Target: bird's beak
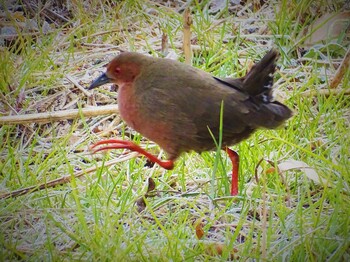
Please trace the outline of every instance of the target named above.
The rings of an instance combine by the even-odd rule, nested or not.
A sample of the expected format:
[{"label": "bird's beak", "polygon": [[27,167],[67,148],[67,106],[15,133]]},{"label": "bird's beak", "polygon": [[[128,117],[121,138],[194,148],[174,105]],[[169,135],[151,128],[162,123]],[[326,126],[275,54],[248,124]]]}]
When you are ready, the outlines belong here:
[{"label": "bird's beak", "polygon": [[90,90],[94,88],[98,87],[107,83],[111,83],[111,79],[105,74],[107,73],[105,73],[103,74],[93,81],[91,85],[90,85],[88,89]]}]

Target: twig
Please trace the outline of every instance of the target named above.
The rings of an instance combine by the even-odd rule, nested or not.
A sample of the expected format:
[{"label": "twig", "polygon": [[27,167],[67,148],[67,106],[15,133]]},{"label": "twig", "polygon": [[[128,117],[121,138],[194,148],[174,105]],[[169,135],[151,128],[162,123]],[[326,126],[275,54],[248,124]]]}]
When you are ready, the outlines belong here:
[{"label": "twig", "polygon": [[[72,23],[72,21],[66,18],[58,13],[55,12],[47,8],[46,8],[43,10],[45,14],[46,12],[49,13],[57,18],[62,20],[64,22],[70,24]],[[47,16],[49,16],[48,14]]]},{"label": "twig", "polygon": [[347,69],[348,70],[349,70],[350,62],[350,49],[349,49],[346,54],[342,62],[335,75],[330,84],[330,88],[333,89],[337,87],[341,81]]},{"label": "twig", "polygon": [[168,40],[168,36],[164,31],[162,35],[161,48],[161,52],[163,56],[165,56],[169,53],[169,49],[168,47],[169,45]]},{"label": "twig", "polygon": [[262,259],[263,261],[267,261],[267,225],[268,227],[267,220],[267,188],[266,181],[265,179],[263,183],[262,202],[262,232],[261,249]]},{"label": "twig", "polygon": [[[20,189],[7,193],[0,195],[0,199],[5,199],[12,198],[20,196],[38,191],[49,188],[68,183],[71,181],[72,177],[71,175],[68,175],[35,186],[32,186]],[[111,160],[97,166],[88,168],[86,170],[82,170],[75,173],[74,177],[79,178],[98,169],[98,168],[111,166],[117,163],[125,161],[135,157],[139,155],[139,153],[135,152],[133,152],[123,157]]]},{"label": "twig", "polygon": [[185,59],[185,63],[190,65],[192,64],[192,60],[191,41],[191,30],[192,20],[190,10],[190,8],[186,8],[183,17],[184,26],[183,37],[183,48]]},{"label": "twig", "polygon": [[0,116],[0,125],[8,124],[6,125],[15,124],[41,123],[43,123],[78,118],[81,114],[86,117],[90,117],[102,115],[113,114],[118,112],[118,105],[107,105],[105,106],[96,106],[79,109],[75,109],[58,111],[41,113],[30,114],[9,116]]},{"label": "twig", "polygon": [[308,90],[302,93],[301,92],[301,96],[308,97],[312,97],[318,95],[322,95],[327,96],[343,94],[346,95],[350,95],[350,88],[346,89],[328,89],[312,90]]},{"label": "twig", "polygon": [[6,104],[11,110],[14,114],[18,114],[16,110],[11,106],[12,105],[8,103],[7,98],[2,94],[4,93],[0,92],[0,96],[2,100],[2,102]]},{"label": "twig", "polygon": [[313,58],[303,57],[296,60],[299,62],[310,62],[310,61],[314,63],[320,64],[324,64],[329,65],[330,63],[334,65],[335,64],[340,64],[342,60],[340,59],[332,59],[332,61],[322,60],[316,60]]},{"label": "twig", "polygon": [[[17,34],[1,34],[0,37],[0,39],[12,39],[12,38],[16,39],[20,36]],[[27,33],[23,33],[19,34],[23,37],[28,36],[38,36],[42,33],[38,32],[31,32]]]},{"label": "twig", "polygon": [[110,44],[104,44],[88,43],[81,43],[81,46],[91,47],[96,48],[96,47],[99,48],[114,49],[113,48],[117,50],[121,49],[120,48],[120,47]]},{"label": "twig", "polygon": [[91,92],[90,92],[78,83],[78,81],[68,74],[65,75],[65,76],[70,82],[74,84],[75,88],[76,87],[84,93],[87,97],[91,97],[92,93],[91,95]]}]

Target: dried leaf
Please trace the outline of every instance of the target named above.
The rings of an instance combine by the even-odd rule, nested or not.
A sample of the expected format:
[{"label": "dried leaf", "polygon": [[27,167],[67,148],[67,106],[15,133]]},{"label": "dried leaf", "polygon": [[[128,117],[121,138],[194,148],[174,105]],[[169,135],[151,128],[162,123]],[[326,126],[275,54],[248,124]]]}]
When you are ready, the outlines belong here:
[{"label": "dried leaf", "polygon": [[144,211],[146,207],[146,203],[144,197],[140,197],[140,198],[136,200],[137,210],[139,213],[143,211],[143,209]]},{"label": "dried leaf", "polygon": [[14,12],[12,15],[12,18],[17,20],[21,22],[25,22],[26,18],[24,17],[23,12],[16,11],[18,12]]},{"label": "dried leaf", "polygon": [[305,41],[304,44],[306,47],[310,47],[316,44],[322,43],[329,43],[331,40],[339,38],[340,35],[350,28],[350,11],[344,12],[335,14],[333,13],[329,13],[325,14],[314,21],[304,33],[305,34],[299,38],[310,35]]},{"label": "dried leaf", "polygon": [[[213,256],[217,255],[221,255],[223,254],[226,249],[227,251],[227,247],[225,244],[221,243],[210,243],[205,246],[206,247],[205,252],[209,255]],[[238,257],[235,257],[235,255],[238,251],[238,250],[234,248],[234,249],[230,251],[230,255],[229,259],[232,260],[238,259]]]},{"label": "dried leaf", "polygon": [[268,168],[265,172],[265,174],[274,174],[276,170],[275,169],[274,167],[272,167]]},{"label": "dried leaf", "polygon": [[147,193],[148,193],[155,190],[156,186],[155,182],[150,176],[148,179],[148,184]]},{"label": "dried leaf", "polygon": [[278,164],[278,168],[280,172],[284,172],[289,170],[293,170],[297,169],[303,172],[308,178],[316,183],[321,185],[324,186],[329,186],[329,185],[328,181],[319,176],[317,172],[311,167],[304,162],[302,161],[294,160],[290,159],[292,160],[287,160],[282,162]]},{"label": "dried leaf", "polygon": [[98,133],[104,130],[103,129],[100,125],[98,126],[94,126],[94,128],[90,131],[93,133]]},{"label": "dried leaf", "polygon": [[202,239],[202,237],[203,237],[205,233],[203,229],[203,220],[204,219],[200,218],[199,219],[198,218],[194,224],[195,226],[196,235],[198,239]]},{"label": "dried leaf", "polygon": [[227,1],[225,0],[211,0],[209,6],[209,10],[210,14],[214,14],[219,12],[225,9],[227,4]]}]

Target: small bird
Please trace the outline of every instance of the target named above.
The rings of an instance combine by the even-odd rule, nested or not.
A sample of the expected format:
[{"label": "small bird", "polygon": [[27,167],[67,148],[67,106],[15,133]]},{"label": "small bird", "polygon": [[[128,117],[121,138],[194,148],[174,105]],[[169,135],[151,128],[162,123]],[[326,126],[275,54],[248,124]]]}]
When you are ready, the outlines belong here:
[{"label": "small bird", "polygon": [[216,144],[219,140],[220,126],[222,120],[222,147],[228,154],[233,165],[232,170],[231,195],[238,195],[238,172],[239,158],[237,153],[228,147],[248,138],[253,132],[259,128],[273,129],[279,126],[292,116],[292,112],[289,108],[278,101],[274,101],[272,96],[273,76],[276,67],[275,62],[279,52],[272,48],[243,78],[219,78],[199,69],[177,61],[163,58],[156,58],[134,52],[123,52],[116,57],[108,64],[106,72],[99,77],[90,85],[89,90],[107,83],[115,83],[118,87],[118,106],[121,117],[127,125],[163,148],[167,155],[167,160],[162,160],[151,154],[132,142],[118,139],[109,139],[98,142],[91,147],[97,152],[102,150],[123,148],[138,152],[146,156],[151,162],[156,163],[168,170],[173,169],[175,161],[181,153],[192,151],[201,152],[216,149]]}]

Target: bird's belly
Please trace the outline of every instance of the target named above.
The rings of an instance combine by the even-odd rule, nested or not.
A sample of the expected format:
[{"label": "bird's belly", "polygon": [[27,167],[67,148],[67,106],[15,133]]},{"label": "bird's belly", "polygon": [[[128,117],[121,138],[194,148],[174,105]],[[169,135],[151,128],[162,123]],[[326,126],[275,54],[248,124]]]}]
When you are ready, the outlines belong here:
[{"label": "bird's belly", "polygon": [[140,121],[139,116],[137,101],[135,99],[134,93],[131,87],[127,86],[123,86],[119,88],[118,97],[118,107],[121,118],[125,121],[127,125],[134,129],[137,125],[138,126]]},{"label": "bird's belly", "polygon": [[121,117],[127,125],[145,137],[161,146],[165,151],[170,151],[166,149],[171,143],[170,139],[172,137],[171,132],[171,128],[160,121],[153,118],[151,113],[147,112],[144,107],[141,100],[140,102],[135,96],[132,88],[120,88],[118,95],[118,106]]}]

